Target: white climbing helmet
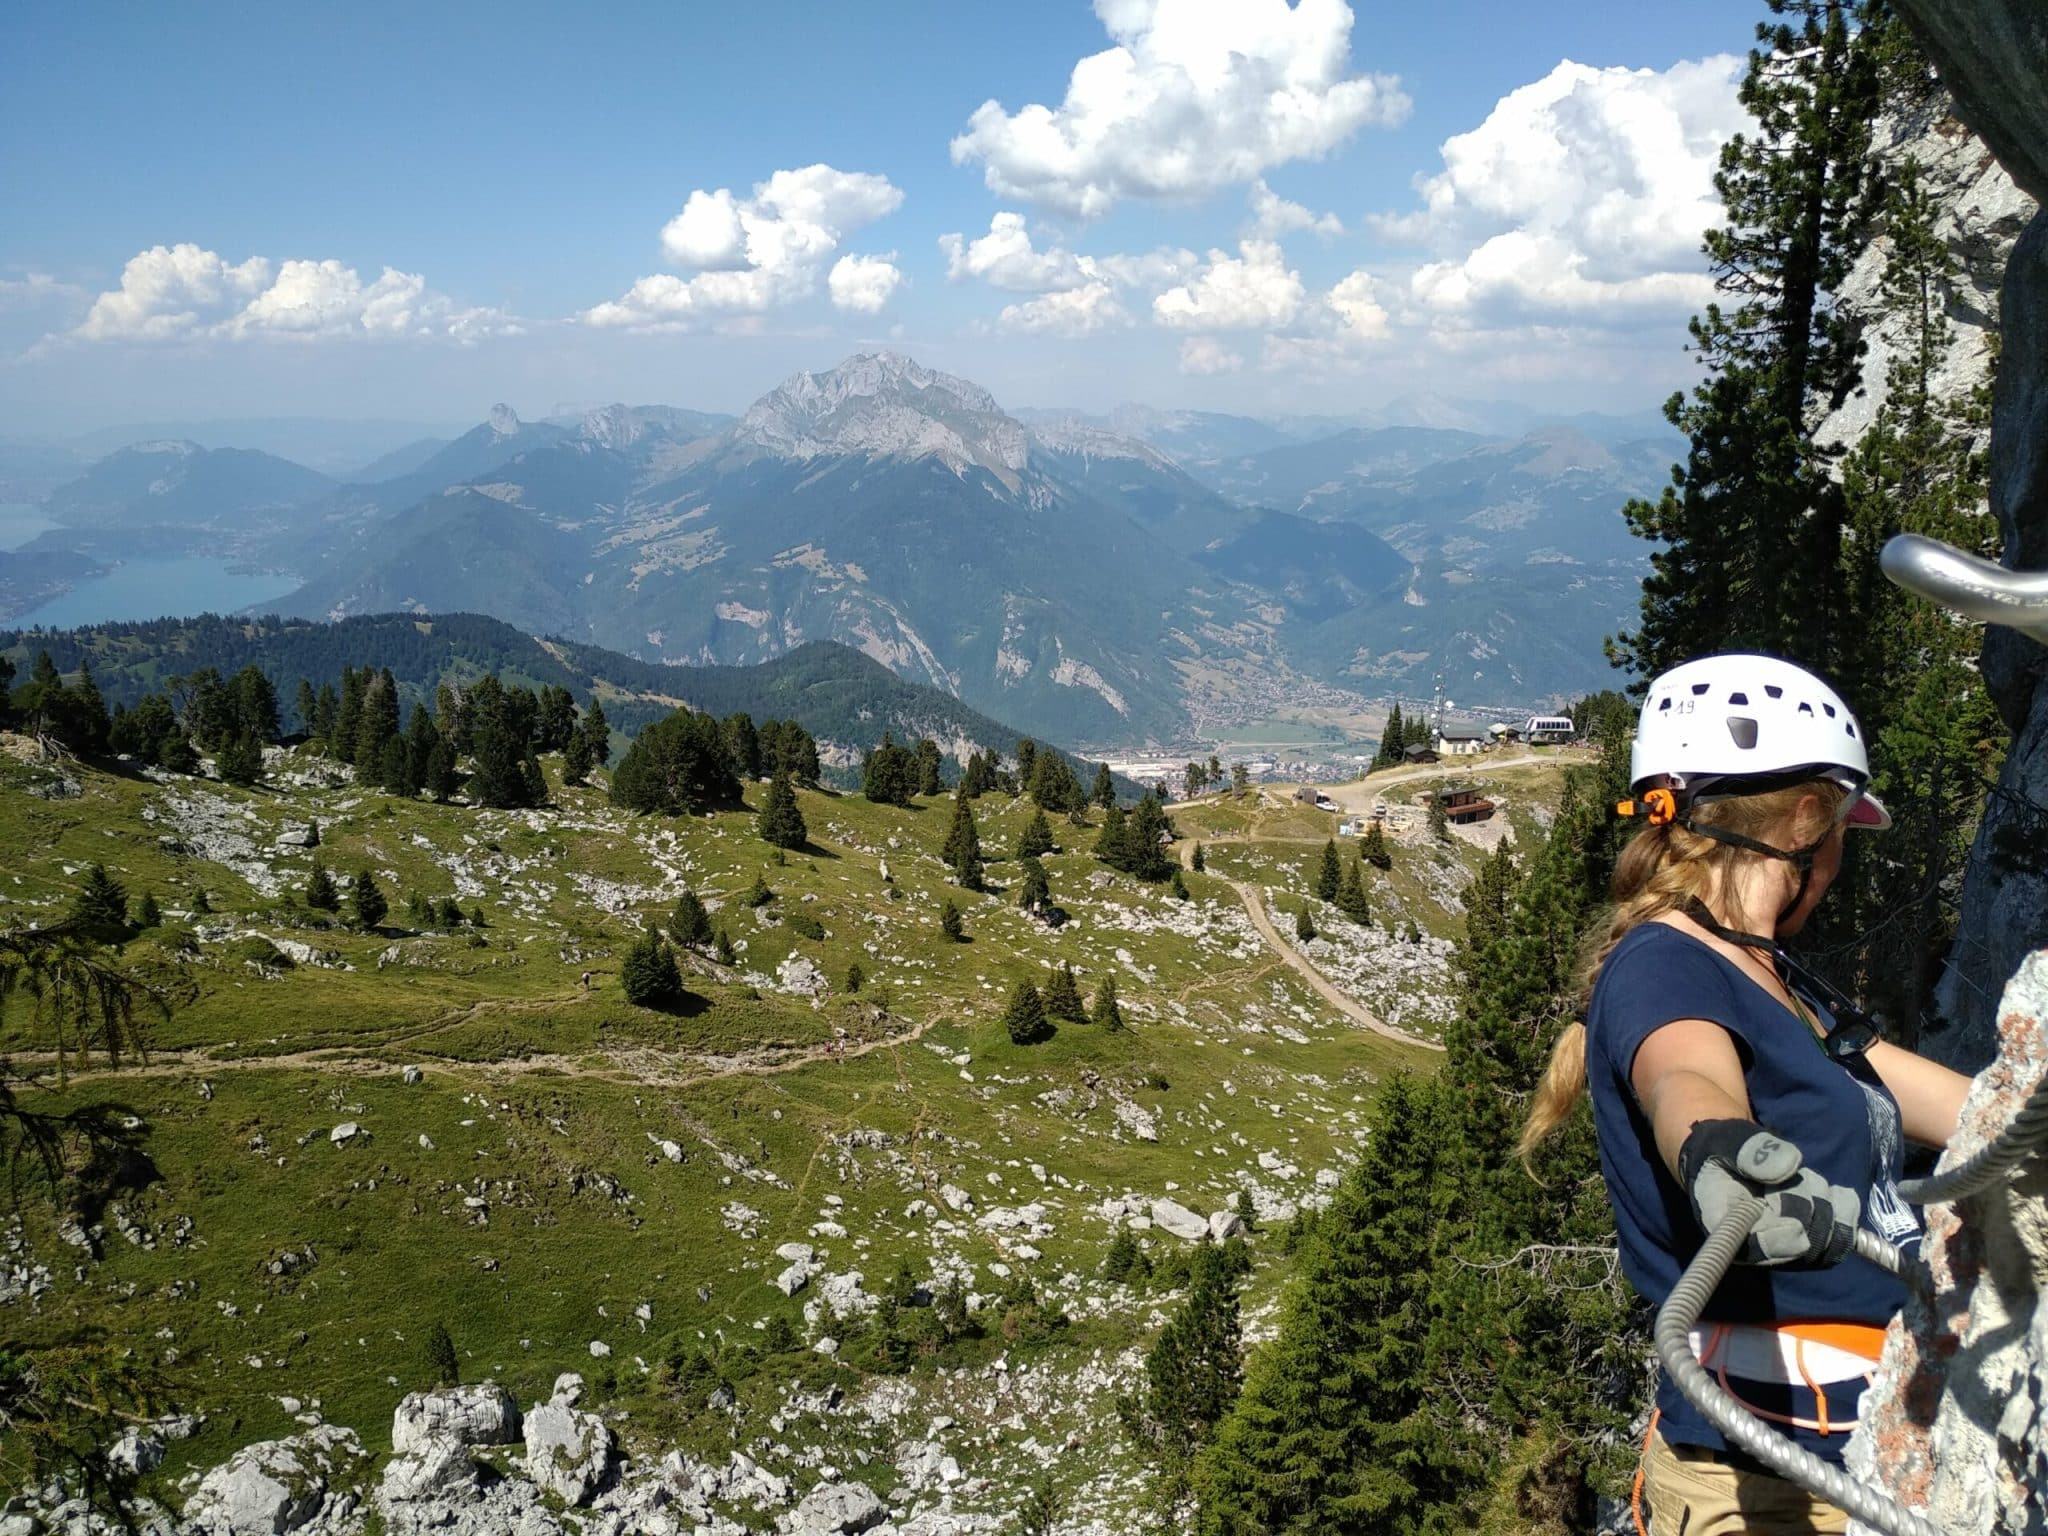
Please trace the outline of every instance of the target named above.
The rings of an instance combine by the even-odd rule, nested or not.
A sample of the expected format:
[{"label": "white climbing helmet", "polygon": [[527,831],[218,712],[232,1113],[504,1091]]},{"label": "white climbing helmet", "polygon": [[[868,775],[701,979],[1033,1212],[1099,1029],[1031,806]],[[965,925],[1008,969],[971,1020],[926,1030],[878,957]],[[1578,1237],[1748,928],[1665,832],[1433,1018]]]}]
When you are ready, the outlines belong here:
[{"label": "white climbing helmet", "polygon": [[1880,830],[1891,825],[1889,813],[1867,790],[1870,773],[1863,731],[1840,696],[1818,677],[1793,663],[1759,654],[1723,654],[1696,659],[1665,672],[1651,682],[1642,707],[1631,756],[1631,789],[1638,795],[1655,786],[1684,792],[1685,798],[1729,792],[1732,781],[1785,780],[1802,772],[1832,779],[1851,792],[1847,823]]}]

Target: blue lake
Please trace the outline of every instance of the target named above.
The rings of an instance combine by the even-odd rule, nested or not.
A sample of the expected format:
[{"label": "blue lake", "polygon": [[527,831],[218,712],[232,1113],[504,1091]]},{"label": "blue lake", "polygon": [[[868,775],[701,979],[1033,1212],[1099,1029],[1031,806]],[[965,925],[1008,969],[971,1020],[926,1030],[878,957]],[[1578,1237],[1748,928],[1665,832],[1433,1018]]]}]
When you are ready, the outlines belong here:
[{"label": "blue lake", "polygon": [[224,614],[283,596],[301,584],[289,575],[229,572],[224,562],[203,556],[136,559],[76,585],[70,592],[3,622],[8,628],[66,628],[99,623],[194,615],[204,612]]}]

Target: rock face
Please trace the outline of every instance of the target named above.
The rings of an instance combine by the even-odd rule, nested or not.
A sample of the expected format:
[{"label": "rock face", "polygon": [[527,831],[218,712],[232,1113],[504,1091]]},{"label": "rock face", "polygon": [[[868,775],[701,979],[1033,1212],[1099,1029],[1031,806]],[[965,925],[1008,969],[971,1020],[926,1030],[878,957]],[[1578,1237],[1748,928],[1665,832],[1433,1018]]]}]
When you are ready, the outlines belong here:
[{"label": "rock face", "polygon": [[408,1394],[394,1413],[392,1437],[394,1451],[402,1454],[422,1448],[432,1440],[445,1439],[464,1446],[509,1444],[521,1438],[521,1419],[511,1395],[493,1382]]},{"label": "rock face", "polygon": [[881,1524],[888,1516],[887,1506],[865,1485],[857,1483],[819,1485],[778,1526],[788,1536],[854,1536]]},{"label": "rock face", "polygon": [[[1955,1205],[1929,1207],[1923,1253],[1935,1281],[1932,1297],[1913,1296],[1891,1331],[1878,1381],[1865,1400],[1862,1420],[1846,1456],[1853,1474],[1888,1488],[1901,1502],[1925,1513],[1939,1529],[2011,1536],[2048,1534],[2048,1508],[2028,1491],[2048,1487],[2048,1319],[2039,1278],[2048,1268],[2048,1161],[2037,1156],[2015,1180]],[[2028,958],[2002,996],[2000,1058],[1976,1079],[1945,1163],[1953,1164],[1995,1138],[2048,1073],[2048,950]]]},{"label": "rock face", "polygon": [[2048,199],[2048,94],[2048,17],[2034,0],[1900,0],[1899,8],[1957,96],[1962,115],[1986,141],[2019,183],[2038,198]]},{"label": "rock face", "polygon": [[582,1505],[609,1482],[615,1468],[616,1446],[612,1432],[596,1415],[573,1407],[581,1396],[582,1378],[567,1374],[557,1381],[552,1399],[529,1410],[523,1423],[527,1474],[540,1487],[573,1507]]},{"label": "rock face", "polygon": [[365,1459],[364,1448],[352,1430],[323,1424],[286,1439],[251,1444],[205,1475],[185,1507],[185,1528],[195,1536],[276,1536],[280,1533],[332,1528],[346,1521],[357,1503],[353,1493],[346,1491],[347,1481]]}]

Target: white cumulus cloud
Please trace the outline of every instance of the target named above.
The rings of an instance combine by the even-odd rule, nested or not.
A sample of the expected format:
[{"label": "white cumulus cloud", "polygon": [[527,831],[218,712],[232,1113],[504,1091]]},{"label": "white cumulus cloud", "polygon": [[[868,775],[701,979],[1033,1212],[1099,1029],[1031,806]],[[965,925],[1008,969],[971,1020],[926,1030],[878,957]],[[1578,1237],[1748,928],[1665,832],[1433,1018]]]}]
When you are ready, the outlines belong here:
[{"label": "white cumulus cloud", "polygon": [[996,322],[1002,330],[1077,337],[1128,324],[1131,318],[1117,299],[1111,283],[1099,280],[1080,287],[1044,293],[1037,298],[1003,307]]},{"label": "white cumulus cloud", "polygon": [[958,233],[941,234],[938,244],[947,261],[948,280],[978,279],[1005,291],[1035,293],[1076,288],[1100,276],[1095,262],[1057,247],[1041,250],[1035,247],[1024,215],[1001,210],[992,217],[988,233],[969,241]]},{"label": "white cumulus cloud", "polygon": [[1342,221],[1334,214],[1317,215],[1305,206],[1287,199],[1272,191],[1263,178],[1253,181],[1249,194],[1254,232],[1268,238],[1299,231],[1312,231],[1323,237],[1335,237],[1344,233]]},{"label": "white cumulus cloud", "polygon": [[1727,55],[1675,64],[1667,70],[1589,67],[1568,61],[1500,100],[1479,127],[1443,142],[1443,171],[1417,182],[1424,206],[1412,214],[1374,221],[1381,234],[1432,246],[1434,258],[1417,268],[1410,286],[1412,298],[1425,310],[1452,315],[1490,305],[1507,310],[1585,311],[1608,307],[1698,305],[1712,291],[1698,251],[1703,232],[1724,216],[1712,179],[1721,146],[1747,122],[1736,93],[1744,61]]},{"label": "white cumulus cloud", "polygon": [[1239,371],[1245,365],[1243,356],[1221,343],[1212,336],[1198,335],[1184,338],[1179,353],[1179,371],[1186,375],[1212,375]]},{"label": "white cumulus cloud", "polygon": [[159,341],[201,337],[242,339],[263,336],[334,337],[439,336],[461,341],[521,331],[518,322],[494,309],[462,306],[428,287],[423,276],[388,268],[368,283],[357,270],[338,260],[289,259],[275,265],[262,256],[235,263],[192,243],[144,250],[126,263],[119,288],[99,294],[72,336],[85,341]]},{"label": "white cumulus cloud", "polygon": [[[583,313],[585,323],[603,327],[672,326],[709,315],[762,312],[813,295],[827,263],[848,236],[900,208],[904,194],[883,175],[841,171],[823,163],[775,172],[742,199],[727,188],[693,191],[660,236],[664,257],[689,275],[657,274],[639,279],[621,298],[596,305]],[[854,266],[839,278],[842,262],[834,265],[827,284],[840,307],[879,309],[889,294],[874,299],[881,273]],[[860,258],[889,266],[898,281],[902,275],[882,258]],[[860,302],[843,304],[842,290]]]},{"label": "white cumulus cloud", "polygon": [[1340,0],[1097,0],[1094,8],[1115,46],[1076,62],[1060,107],[1030,104],[1011,114],[993,99],[980,106],[950,146],[954,163],[982,162],[986,185],[996,193],[1081,216],[1100,216],[1124,198],[1188,198],[1253,179],[1275,165],[1328,154],[1364,125],[1400,123],[1411,105],[1394,77],[1351,73],[1352,11]]},{"label": "white cumulus cloud", "polygon": [[1289,267],[1278,243],[1250,238],[1240,243],[1240,255],[1235,258],[1220,250],[1211,251],[1207,264],[1181,285],[1167,289],[1153,300],[1154,319],[1162,325],[1193,330],[1270,329],[1292,325],[1307,296],[1300,275]]},{"label": "white cumulus cloud", "polygon": [[904,278],[894,261],[895,251],[881,255],[844,255],[836,262],[828,274],[827,284],[832,304],[839,309],[862,314],[877,314],[887,303]]},{"label": "white cumulus cloud", "polygon": [[1341,331],[1353,341],[1368,342],[1385,338],[1389,332],[1388,314],[1377,299],[1374,281],[1368,273],[1360,269],[1339,281],[1325,297],[1325,303],[1337,318]]}]

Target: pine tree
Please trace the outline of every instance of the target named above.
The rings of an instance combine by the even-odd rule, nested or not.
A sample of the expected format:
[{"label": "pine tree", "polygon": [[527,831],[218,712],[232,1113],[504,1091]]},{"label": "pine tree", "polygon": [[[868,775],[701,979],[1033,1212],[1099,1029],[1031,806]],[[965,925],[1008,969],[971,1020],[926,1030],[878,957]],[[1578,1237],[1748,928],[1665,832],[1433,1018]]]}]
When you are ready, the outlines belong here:
[{"label": "pine tree", "polygon": [[124,887],[110,876],[102,864],[96,862],[88,868],[67,912],[67,920],[75,924],[88,935],[103,942],[114,942],[126,937],[128,932],[128,898]]},{"label": "pine tree", "polygon": [[1191,855],[1190,866],[1194,872],[1199,873],[1206,872],[1206,855],[1202,844],[1198,840],[1193,846]]},{"label": "pine tree", "polygon": [[445,804],[453,798],[458,786],[455,749],[445,734],[436,740],[428,758],[425,789],[436,802]]},{"label": "pine tree", "polygon": [[1406,728],[1400,704],[1396,702],[1390,708],[1379,746],[1369,771],[1378,771],[1400,764],[1406,743]]},{"label": "pine tree", "polygon": [[134,918],[134,926],[141,931],[158,927],[162,921],[161,909],[153,892],[145,892],[137,907]]},{"label": "pine tree", "polygon": [[1120,1284],[1129,1281],[1141,1251],[1129,1228],[1119,1226],[1105,1255],[1101,1271],[1102,1278],[1112,1284]]},{"label": "pine tree", "polygon": [[1250,774],[1248,766],[1241,761],[1233,763],[1231,767],[1231,779],[1233,796],[1241,799],[1250,789]]},{"label": "pine tree", "polygon": [[351,925],[362,931],[374,931],[382,922],[388,911],[388,903],[367,866],[358,869],[352,883],[349,902]]},{"label": "pine tree", "polygon": [[1113,803],[1104,811],[1103,822],[1095,843],[1094,854],[1100,860],[1116,868],[1124,868],[1128,861],[1127,838],[1127,816],[1121,807]]},{"label": "pine tree", "polygon": [[1443,803],[1445,790],[1440,783],[1429,795],[1427,822],[1430,833],[1437,841],[1449,841],[1450,833],[1448,816]]},{"label": "pine tree", "polygon": [[1043,998],[1035,985],[1028,980],[1020,980],[1014,987],[1002,1019],[1005,1028],[1012,1042],[1019,1045],[1029,1045],[1048,1038],[1051,1034]]},{"label": "pine tree", "polygon": [[1118,1002],[1113,975],[1105,974],[1097,987],[1090,1015],[1090,1022],[1108,1032],[1115,1032],[1124,1029],[1124,1022]]},{"label": "pine tree", "polygon": [[580,728],[572,732],[563,750],[563,778],[566,785],[582,785],[594,766],[587,734]]},{"label": "pine tree", "polygon": [[429,1326],[422,1342],[421,1353],[428,1383],[432,1388],[451,1387],[459,1384],[460,1378],[458,1357],[448,1330],[441,1321],[437,1320]]},{"label": "pine tree", "polygon": [[1123,835],[1123,870],[1145,880],[1164,880],[1175,867],[1165,851],[1171,829],[1162,804],[1156,796],[1149,794],[1141,798],[1129,815]]},{"label": "pine tree", "polygon": [[1372,819],[1360,844],[1360,859],[1383,871],[1391,870],[1393,860],[1379,819]]},{"label": "pine tree", "polygon": [[1317,937],[1317,931],[1307,903],[1303,902],[1297,909],[1295,925],[1295,935],[1300,942],[1306,943]]},{"label": "pine tree", "polygon": [[351,758],[360,775],[374,779],[378,773],[386,743],[400,733],[400,708],[396,682],[388,667],[369,678],[364,688]]},{"label": "pine tree", "polygon": [[958,943],[965,942],[966,936],[960,911],[950,898],[942,899],[939,915],[939,920],[942,933],[947,942]]},{"label": "pine tree", "polygon": [[957,883],[970,890],[981,890],[984,884],[984,869],[978,832],[970,801],[956,794],[952,823],[948,833],[943,856],[952,869]]},{"label": "pine tree", "polygon": [[1019,860],[1020,872],[1018,906],[1029,911],[1041,910],[1050,903],[1049,878],[1042,862],[1034,856],[1026,855]]},{"label": "pine tree", "polygon": [[1044,1011],[1051,1018],[1080,1022],[1086,1019],[1086,1012],[1078,986],[1070,965],[1063,961],[1059,969],[1055,971],[1043,994]]},{"label": "pine tree", "polygon": [[1106,810],[1116,803],[1116,795],[1113,778],[1107,763],[1098,765],[1094,776],[1090,799],[1093,804]]},{"label": "pine tree", "polygon": [[727,929],[721,925],[716,932],[714,946],[714,954],[717,961],[723,965],[730,966],[736,963],[737,954]]},{"label": "pine tree", "polygon": [[322,861],[316,858],[304,889],[303,898],[308,908],[331,913],[340,911],[341,897],[335,882]]},{"label": "pine tree", "polygon": [[882,743],[867,754],[862,764],[862,793],[870,802],[903,806],[909,804],[917,782],[912,753],[894,742],[893,735],[885,732]]},{"label": "pine tree", "polygon": [[558,685],[546,685],[541,692],[534,733],[534,746],[541,752],[561,752],[575,733],[577,724],[573,697],[569,690]]},{"label": "pine tree", "polygon": [[1357,862],[1346,861],[1335,903],[1349,920],[1362,926],[1370,922],[1370,908]]},{"label": "pine tree", "polygon": [[650,928],[642,933],[629,950],[622,963],[620,973],[622,991],[628,1002],[641,1007],[664,1008],[672,1005],[682,994],[682,985],[675,957],[656,931]]},{"label": "pine tree", "polygon": [[1637,631],[1610,642],[1611,659],[1646,678],[1697,655],[1738,649],[1821,660],[1848,617],[1839,565],[1845,510],[1842,488],[1831,471],[1837,452],[1813,440],[1811,423],[1856,387],[1861,346],[1856,321],[1833,300],[1867,238],[1872,205],[1870,134],[1881,105],[1880,27],[1859,26],[1861,7],[1848,0],[1772,0],[1781,22],[1761,24],[1739,97],[1756,125],[1724,146],[1716,181],[1729,223],[1708,233],[1705,245],[1722,298],[1692,322],[1693,347],[1707,375],[1691,396],[1673,395],[1665,415],[1692,442],[1689,455],[1658,502],[1632,501],[1624,511],[1632,532],[1654,543]]},{"label": "pine tree", "polygon": [[1147,1355],[1144,1421],[1148,1437],[1166,1460],[1170,1474],[1185,1466],[1209,1439],[1237,1400],[1242,1383],[1239,1282],[1248,1263],[1241,1258],[1241,1248],[1203,1244],[1191,1256],[1188,1292]]},{"label": "pine tree", "polygon": [[865,973],[858,960],[849,963],[845,973],[844,988],[849,995],[858,994],[862,989],[865,979]]},{"label": "pine tree", "polygon": [[690,949],[698,949],[713,942],[714,935],[710,917],[702,901],[693,891],[686,888],[678,898],[669,922],[669,934],[677,944]]},{"label": "pine tree", "polygon": [[941,774],[942,756],[937,744],[928,736],[918,741],[915,751],[914,766],[916,781],[915,793],[920,796],[936,796],[944,792]]},{"label": "pine tree", "polygon": [[262,773],[261,749],[252,733],[239,731],[228,738],[216,756],[216,770],[224,782],[245,786],[258,782]]},{"label": "pine tree", "polygon": [[81,657],[78,681],[69,692],[71,696],[70,725],[68,740],[75,750],[88,753],[97,753],[104,750],[110,725],[108,710],[94,677],[89,657]]},{"label": "pine tree", "polygon": [[768,884],[763,873],[757,872],[753,882],[742,898],[748,907],[758,908],[775,899],[776,893]]},{"label": "pine tree", "polygon": [[1052,851],[1055,846],[1049,823],[1042,809],[1034,809],[1033,814],[1019,840],[1016,851],[1020,857],[1040,857]]},{"label": "pine tree", "polygon": [[1175,867],[1171,873],[1169,884],[1170,893],[1176,900],[1185,901],[1192,899],[1181,868]]},{"label": "pine tree", "polygon": [[582,744],[580,752],[586,756],[589,765],[585,770],[585,776],[593,769],[608,766],[611,752],[610,728],[600,699],[593,693],[590,704],[578,728],[578,734]]},{"label": "pine tree", "polygon": [[1341,867],[1334,840],[1326,840],[1319,864],[1313,888],[1317,897],[1326,902],[1333,902],[1337,897],[1341,883]]},{"label": "pine tree", "polygon": [[758,819],[758,831],[763,840],[779,849],[801,850],[808,843],[808,831],[789,778],[779,774],[769,785]]},{"label": "pine tree", "polygon": [[1027,786],[1032,782],[1038,751],[1038,745],[1033,738],[1026,736],[1019,738],[1016,748],[1017,779],[1020,786]]},{"label": "pine tree", "polygon": [[415,703],[409,720],[405,741],[403,774],[395,790],[408,796],[416,796],[428,786],[435,751],[442,737],[424,703]]},{"label": "pine tree", "polygon": [[310,738],[318,734],[319,707],[317,697],[309,679],[302,677],[298,682],[295,700],[295,709],[299,720],[301,732]]},{"label": "pine tree", "polygon": [[451,932],[462,926],[466,919],[462,911],[453,896],[447,896],[440,899],[436,905],[432,920],[442,930]]},{"label": "pine tree", "polygon": [[395,735],[386,740],[380,751],[376,772],[377,783],[387,792],[396,795],[409,795],[411,791],[408,781],[409,748],[407,739],[402,735]]}]

